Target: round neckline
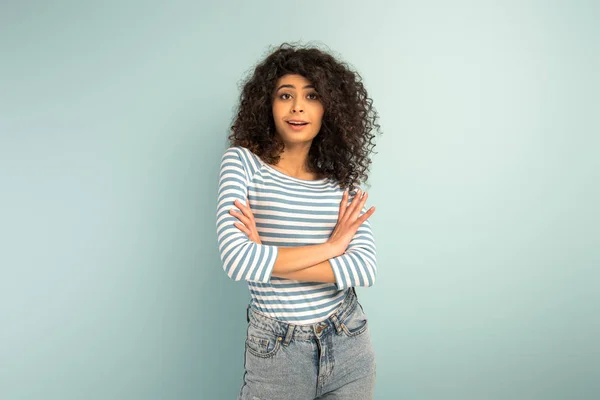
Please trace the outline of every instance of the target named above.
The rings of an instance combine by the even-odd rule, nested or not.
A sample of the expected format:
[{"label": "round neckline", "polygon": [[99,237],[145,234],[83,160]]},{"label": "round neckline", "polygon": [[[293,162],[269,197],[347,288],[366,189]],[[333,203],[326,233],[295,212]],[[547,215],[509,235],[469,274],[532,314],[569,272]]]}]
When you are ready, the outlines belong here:
[{"label": "round neckline", "polygon": [[303,183],[309,183],[309,184],[313,183],[317,184],[318,183],[323,183],[327,182],[330,178],[323,178],[316,180],[308,180],[294,177],[284,173],[278,170],[267,163],[263,161],[263,165],[264,165],[269,169],[273,171],[277,174],[288,179],[296,181]]}]

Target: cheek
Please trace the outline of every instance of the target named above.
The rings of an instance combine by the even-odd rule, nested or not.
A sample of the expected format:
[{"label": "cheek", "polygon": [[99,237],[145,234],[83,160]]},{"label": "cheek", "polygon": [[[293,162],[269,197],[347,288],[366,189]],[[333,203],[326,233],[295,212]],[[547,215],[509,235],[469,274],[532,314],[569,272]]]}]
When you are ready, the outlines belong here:
[{"label": "cheek", "polygon": [[277,126],[281,124],[281,120],[283,115],[280,107],[278,107],[274,105],[272,108],[272,113],[275,125]]},{"label": "cheek", "polygon": [[275,103],[274,105],[273,103],[272,109],[272,113],[274,118],[277,120],[279,115],[279,110]]},{"label": "cheek", "polygon": [[313,121],[320,120],[321,120],[324,114],[324,108],[322,104],[318,103],[312,103],[310,109],[310,114]]},{"label": "cheek", "polygon": [[322,123],[322,119],[324,114],[324,110],[322,106],[321,108],[317,109],[315,115],[316,118],[315,119],[319,121],[319,125],[320,124]]}]

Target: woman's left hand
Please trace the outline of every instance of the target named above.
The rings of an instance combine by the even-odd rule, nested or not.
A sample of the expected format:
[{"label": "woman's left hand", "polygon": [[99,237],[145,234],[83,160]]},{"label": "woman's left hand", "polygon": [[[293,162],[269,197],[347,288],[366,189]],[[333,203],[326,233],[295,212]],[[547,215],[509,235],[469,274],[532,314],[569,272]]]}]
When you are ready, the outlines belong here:
[{"label": "woman's left hand", "polygon": [[[232,209],[230,212],[231,215],[239,219],[242,222],[235,222],[234,225],[240,230],[246,234],[250,240],[258,244],[262,244],[260,237],[257,230],[256,225],[253,214],[249,206],[245,205],[238,200],[235,200],[234,203],[240,210],[242,213],[240,213]],[[246,204],[250,204],[247,198],[246,200]]]}]

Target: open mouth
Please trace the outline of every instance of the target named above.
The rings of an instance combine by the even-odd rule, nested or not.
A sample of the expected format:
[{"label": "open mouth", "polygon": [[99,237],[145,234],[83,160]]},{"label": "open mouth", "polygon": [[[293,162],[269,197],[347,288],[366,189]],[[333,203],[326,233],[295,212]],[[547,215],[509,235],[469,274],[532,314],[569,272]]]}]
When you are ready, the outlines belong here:
[{"label": "open mouth", "polygon": [[308,124],[308,122],[296,121],[287,121],[288,124],[295,127],[300,127],[304,126]]}]

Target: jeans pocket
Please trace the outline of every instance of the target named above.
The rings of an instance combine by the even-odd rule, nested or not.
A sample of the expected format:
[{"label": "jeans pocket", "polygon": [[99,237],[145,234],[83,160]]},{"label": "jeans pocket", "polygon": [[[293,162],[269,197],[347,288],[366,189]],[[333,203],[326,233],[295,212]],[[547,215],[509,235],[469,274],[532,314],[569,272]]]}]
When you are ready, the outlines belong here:
[{"label": "jeans pocket", "polygon": [[277,353],[280,348],[280,338],[273,333],[259,328],[249,323],[246,341],[246,348],[249,353],[257,357],[266,358],[272,357]]},{"label": "jeans pocket", "polygon": [[345,334],[350,337],[358,336],[366,331],[368,326],[368,319],[362,308],[358,302],[354,310],[342,323],[342,328]]}]

